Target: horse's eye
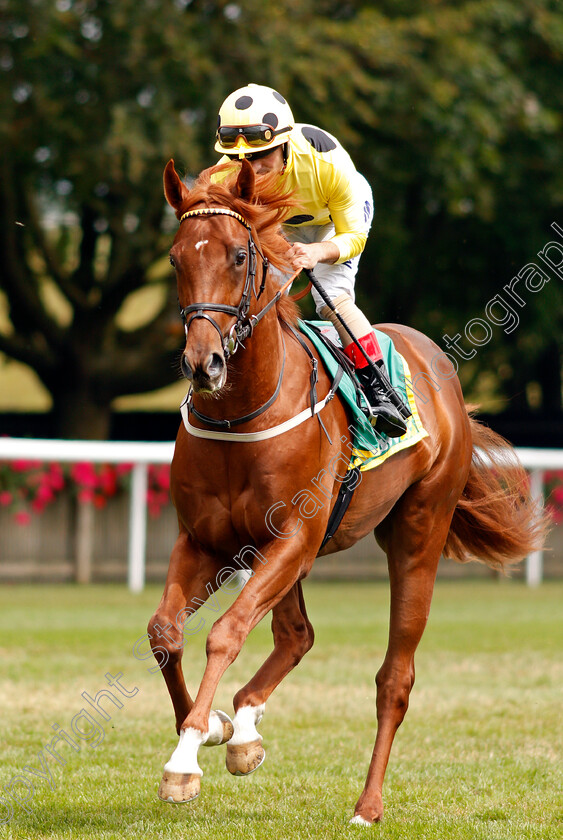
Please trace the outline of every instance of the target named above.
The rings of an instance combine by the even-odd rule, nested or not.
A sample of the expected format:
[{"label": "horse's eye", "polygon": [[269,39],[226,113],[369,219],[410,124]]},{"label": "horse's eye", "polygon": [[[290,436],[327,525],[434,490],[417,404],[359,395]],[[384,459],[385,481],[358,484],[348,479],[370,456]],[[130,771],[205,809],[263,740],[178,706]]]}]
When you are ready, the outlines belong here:
[{"label": "horse's eye", "polygon": [[240,266],[245,263],[246,257],[246,251],[241,250],[236,254],[235,261],[235,265]]},{"label": "horse's eye", "polygon": [[171,266],[172,266],[175,270],[176,266],[174,259],[172,255],[169,255],[169,261]]}]

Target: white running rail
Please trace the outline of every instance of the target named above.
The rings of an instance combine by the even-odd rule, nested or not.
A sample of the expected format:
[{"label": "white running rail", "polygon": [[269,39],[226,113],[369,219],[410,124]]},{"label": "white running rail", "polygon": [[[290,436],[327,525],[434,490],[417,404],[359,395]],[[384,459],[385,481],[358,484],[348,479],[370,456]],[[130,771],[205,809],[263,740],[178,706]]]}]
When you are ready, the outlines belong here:
[{"label": "white running rail", "polygon": [[147,510],[146,501],[149,464],[171,464],[174,448],[174,442],[125,442],[103,441],[51,440],[9,438],[0,438],[0,460],[32,460],[66,462],[119,463],[133,463],[129,515],[128,572],[128,586],[131,591],[140,592],[144,588],[147,520]]},{"label": "white running rail", "polygon": [[[167,464],[171,462],[174,450],[174,442],[137,442],[50,440],[0,437],[0,460],[30,460],[70,462],[117,463],[132,463],[133,467],[130,502],[128,558],[128,585],[131,591],[140,592],[144,588],[147,516],[146,502],[148,466],[152,464]],[[549,470],[563,470],[563,450],[551,449],[516,448],[516,454],[523,465],[530,473],[532,494],[537,499],[543,502],[544,471]],[[543,574],[543,551],[535,551],[527,557],[526,580],[531,587],[541,584]]]}]

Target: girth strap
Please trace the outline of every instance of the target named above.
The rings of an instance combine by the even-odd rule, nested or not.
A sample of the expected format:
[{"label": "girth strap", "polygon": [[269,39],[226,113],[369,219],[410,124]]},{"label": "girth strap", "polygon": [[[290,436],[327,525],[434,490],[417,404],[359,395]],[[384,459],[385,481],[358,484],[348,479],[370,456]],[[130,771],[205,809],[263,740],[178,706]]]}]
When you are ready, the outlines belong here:
[{"label": "girth strap", "polygon": [[[355,489],[358,483],[359,468],[355,467],[351,469],[341,483],[336,501],[330,515],[324,537],[319,550],[332,538],[338,529],[351,501]],[[359,391],[349,360],[338,346],[334,344],[319,330],[312,324],[307,325],[320,336],[324,343],[331,351],[339,364],[331,388],[336,391],[344,373],[347,372],[350,378],[356,387],[357,393]],[[286,324],[298,339],[308,354],[314,361],[313,369],[316,382],[317,369],[316,360],[300,335],[288,324]],[[332,443],[319,415],[319,420],[328,439]],[[312,396],[314,392],[314,386],[312,385]]]},{"label": "girth strap", "polygon": [[341,483],[336,501],[330,515],[324,537],[319,549],[321,550],[337,531],[352,499],[354,491],[358,484],[359,467],[355,467],[348,472],[345,478]]}]

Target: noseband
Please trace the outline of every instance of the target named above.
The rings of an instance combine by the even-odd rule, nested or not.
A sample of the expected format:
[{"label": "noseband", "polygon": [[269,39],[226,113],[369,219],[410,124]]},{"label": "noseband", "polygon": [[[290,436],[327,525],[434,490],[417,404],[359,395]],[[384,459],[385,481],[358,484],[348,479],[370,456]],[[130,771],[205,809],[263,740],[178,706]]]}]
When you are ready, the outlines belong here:
[{"label": "noseband", "polygon": [[[207,319],[218,332],[221,340],[225,362],[233,354],[247,337],[251,336],[255,326],[277,300],[277,296],[256,315],[248,316],[253,289],[257,301],[264,291],[269,261],[255,243],[250,225],[242,215],[228,208],[210,207],[188,211],[180,217],[180,224],[188,218],[224,215],[234,218],[248,230],[247,261],[247,271],[242,295],[238,306],[209,302],[195,303],[179,310],[185,326],[186,337],[193,321],[197,319]],[[227,333],[223,333],[218,323],[206,312],[220,312],[234,316],[236,320]],[[257,251],[262,260],[262,277],[259,289],[257,293],[255,287]]]}]

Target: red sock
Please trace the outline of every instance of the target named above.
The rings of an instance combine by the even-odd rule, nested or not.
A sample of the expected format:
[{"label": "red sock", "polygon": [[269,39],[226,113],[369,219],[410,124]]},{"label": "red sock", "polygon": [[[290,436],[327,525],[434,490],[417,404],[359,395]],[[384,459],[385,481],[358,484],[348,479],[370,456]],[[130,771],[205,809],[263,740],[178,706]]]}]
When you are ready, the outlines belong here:
[{"label": "red sock", "polygon": [[[373,362],[378,362],[383,360],[382,353],[378,342],[374,332],[373,331],[358,339],[359,343]],[[354,367],[360,369],[366,367],[368,363],[364,356],[353,341],[344,348],[344,352],[353,363]]]}]

